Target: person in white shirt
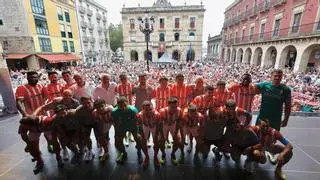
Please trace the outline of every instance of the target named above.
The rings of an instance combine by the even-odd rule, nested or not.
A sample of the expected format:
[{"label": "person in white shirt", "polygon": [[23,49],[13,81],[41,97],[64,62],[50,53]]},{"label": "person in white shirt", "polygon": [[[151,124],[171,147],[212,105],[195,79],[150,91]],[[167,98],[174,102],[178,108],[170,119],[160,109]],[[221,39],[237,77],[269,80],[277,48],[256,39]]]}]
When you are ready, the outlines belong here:
[{"label": "person in white shirt", "polygon": [[101,74],[100,79],[101,77],[101,83],[98,87],[97,86],[93,92],[93,99],[95,100],[99,99],[103,99],[106,103],[106,104],[113,105],[113,107],[116,103],[116,93],[115,89],[116,87],[116,83],[114,82],[110,82],[110,76],[107,74]]},{"label": "person in white shirt", "polygon": [[73,93],[73,97],[79,101],[81,97],[92,97],[92,93],[94,89],[95,88],[87,83],[86,82],[83,76],[79,74],[75,74],[73,77],[76,82],[77,83],[73,85],[69,88],[71,89]]}]

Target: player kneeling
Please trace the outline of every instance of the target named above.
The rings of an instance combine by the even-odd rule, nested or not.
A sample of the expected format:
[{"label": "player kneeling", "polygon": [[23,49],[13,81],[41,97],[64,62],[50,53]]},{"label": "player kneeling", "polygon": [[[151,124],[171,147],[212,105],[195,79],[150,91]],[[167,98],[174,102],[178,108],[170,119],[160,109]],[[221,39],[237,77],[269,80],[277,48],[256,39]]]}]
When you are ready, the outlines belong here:
[{"label": "player kneeling", "polygon": [[[282,167],[289,162],[292,157],[293,153],[293,151],[292,153],[293,147],[289,141],[285,138],[284,138],[280,132],[270,127],[270,125],[269,120],[265,119],[260,119],[259,124],[256,126],[251,127],[251,128],[257,135],[259,142],[259,146],[252,146],[251,150],[255,156],[255,157],[258,161],[259,162],[263,164],[266,163],[267,159],[265,155],[265,151],[267,151],[273,154],[278,154],[277,161],[277,166],[275,172],[276,176],[280,179],[286,179],[285,175],[282,171]],[[283,145],[276,144],[276,141],[280,141]]]}]

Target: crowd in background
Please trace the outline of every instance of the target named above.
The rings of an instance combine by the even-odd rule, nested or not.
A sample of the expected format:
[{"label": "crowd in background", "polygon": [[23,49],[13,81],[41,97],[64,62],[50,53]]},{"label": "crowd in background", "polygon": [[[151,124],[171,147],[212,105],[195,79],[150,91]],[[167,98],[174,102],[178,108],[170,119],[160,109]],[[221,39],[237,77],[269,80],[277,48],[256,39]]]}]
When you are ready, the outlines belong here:
[{"label": "crowd in background", "polygon": [[[184,74],[186,83],[190,84],[194,83],[196,77],[201,76],[205,79],[206,84],[215,86],[218,81],[221,80],[226,81],[227,87],[232,85],[232,84],[240,81],[241,75],[247,72],[251,74],[253,83],[256,83],[269,80],[270,73],[273,68],[261,68],[258,66],[252,66],[244,64],[222,64],[217,62],[207,61],[202,62],[198,61],[193,63],[183,64],[151,64],[149,74],[148,84],[154,88],[158,85],[158,80],[161,75],[165,75],[169,78],[169,82],[174,82],[176,74],[180,73]],[[284,69],[283,83],[290,87],[292,90],[292,97],[293,101],[292,106],[292,111],[316,112],[320,112],[320,72],[304,73],[300,72],[296,73],[289,69]],[[100,82],[99,77],[100,73],[108,73],[114,82],[119,83],[119,77],[120,73],[126,72],[128,79],[131,83],[138,84],[138,74],[147,70],[146,63],[142,62],[108,63],[97,66],[88,66],[82,65],[69,67],[70,71],[75,73],[79,73],[85,76],[87,82],[96,87]],[[26,70],[15,71],[11,70],[10,72],[12,84],[14,90],[20,85],[26,83]],[[46,84],[49,82],[45,68],[37,72],[41,73],[40,84]],[[259,108],[261,97],[256,95],[253,106],[253,111],[257,111]]]}]

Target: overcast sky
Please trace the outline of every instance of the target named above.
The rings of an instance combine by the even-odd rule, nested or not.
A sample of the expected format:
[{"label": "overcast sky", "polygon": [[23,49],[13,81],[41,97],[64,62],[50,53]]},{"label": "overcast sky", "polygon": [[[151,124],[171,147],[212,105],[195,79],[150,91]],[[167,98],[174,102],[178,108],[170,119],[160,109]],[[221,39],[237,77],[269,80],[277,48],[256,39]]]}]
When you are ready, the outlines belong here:
[{"label": "overcast sky", "polygon": [[[222,28],[224,17],[224,12],[226,7],[231,4],[235,0],[202,0],[206,10],[204,20],[203,44],[205,45],[209,34],[211,34],[211,36],[219,34]],[[106,7],[108,11],[108,19],[109,23],[117,24],[121,23],[121,16],[120,12],[122,7],[124,3],[126,7],[138,7],[139,2],[141,6],[152,6],[156,0],[95,0],[100,4]],[[189,5],[200,5],[201,0],[168,0],[173,5],[184,5],[185,1]]]}]

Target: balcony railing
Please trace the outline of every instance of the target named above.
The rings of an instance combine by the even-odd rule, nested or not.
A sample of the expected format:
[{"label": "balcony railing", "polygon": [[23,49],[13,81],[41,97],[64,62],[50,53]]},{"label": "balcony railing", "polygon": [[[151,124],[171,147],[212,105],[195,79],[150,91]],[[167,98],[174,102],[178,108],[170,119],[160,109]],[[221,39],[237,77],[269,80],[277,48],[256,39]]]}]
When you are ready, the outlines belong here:
[{"label": "balcony railing", "polygon": [[298,26],[291,27],[277,30],[275,31],[271,31],[263,33],[254,34],[247,36],[234,38],[232,39],[224,40],[224,44],[228,46],[231,45],[241,44],[248,43],[252,43],[268,41],[284,39],[292,38],[303,37],[314,35],[320,35],[320,22],[314,22],[316,23],[305,24]]},{"label": "balcony railing", "polygon": [[105,39],[99,39],[99,43],[102,44],[105,42]]},{"label": "balcony railing", "polygon": [[83,21],[81,21],[80,24],[82,28],[87,28],[88,25],[87,22]]},{"label": "balcony railing", "polygon": [[270,0],[268,3],[267,1],[259,4],[251,8],[246,11],[241,13],[237,16],[236,16],[231,19],[225,20],[224,25],[223,27],[226,28],[227,26],[231,26],[240,22],[241,21],[245,21],[249,18],[250,18],[254,17],[258,15],[258,13],[262,13],[268,11],[270,8],[280,6],[286,3],[288,1],[286,0]]},{"label": "balcony railing", "polygon": [[97,32],[102,32],[103,29],[102,26],[98,26],[97,30],[99,31]]},{"label": "balcony railing", "polygon": [[96,41],[94,37],[90,37],[90,39],[89,39],[91,43],[95,43]]},{"label": "balcony railing", "polygon": [[102,19],[103,22],[106,22],[107,20],[106,16],[103,16]]},{"label": "balcony railing", "polygon": [[101,20],[102,17],[100,13],[96,13],[96,18],[97,20]]},{"label": "balcony railing", "polygon": [[87,14],[88,16],[92,16],[93,15],[93,11],[89,9],[87,9]]},{"label": "balcony railing", "polygon": [[83,42],[88,42],[89,41],[89,37],[87,36],[83,36],[82,40],[83,38]]},{"label": "balcony railing", "polygon": [[79,12],[83,14],[87,11],[86,10],[85,7],[81,6],[79,6]]},{"label": "balcony railing", "polygon": [[94,25],[92,23],[88,23],[88,27],[91,31],[92,30],[94,29]]}]

